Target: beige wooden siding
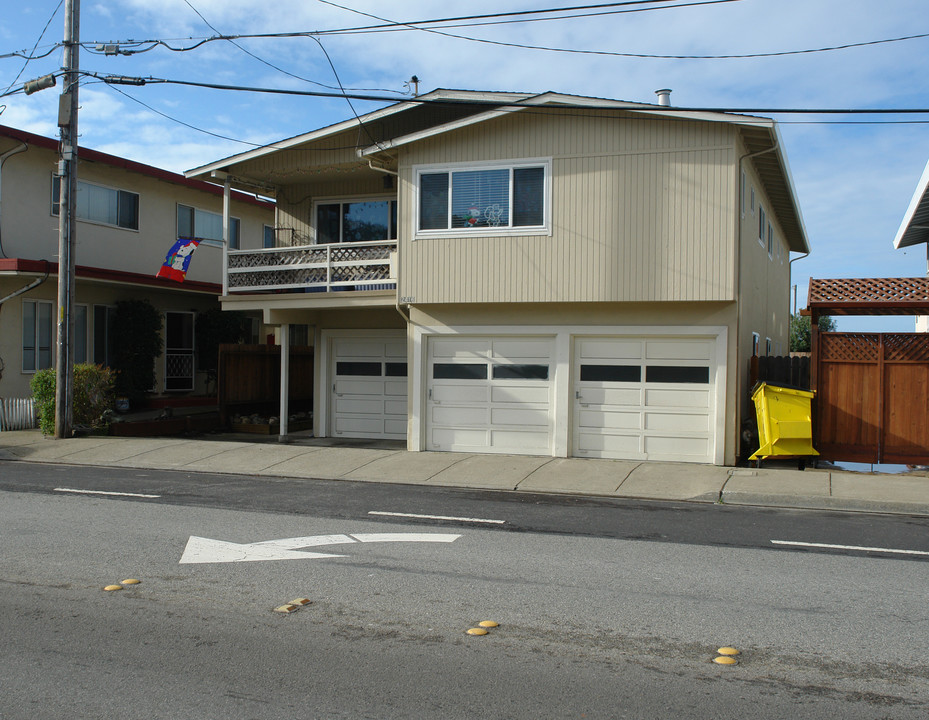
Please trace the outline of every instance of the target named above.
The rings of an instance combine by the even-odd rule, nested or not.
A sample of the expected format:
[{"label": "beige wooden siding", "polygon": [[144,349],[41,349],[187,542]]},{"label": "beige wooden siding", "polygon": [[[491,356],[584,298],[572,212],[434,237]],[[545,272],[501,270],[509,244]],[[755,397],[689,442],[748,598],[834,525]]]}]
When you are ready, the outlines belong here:
[{"label": "beige wooden siding", "polygon": [[[417,303],[481,302],[686,301],[734,300],[734,140],[728,127],[706,123],[602,117],[591,118],[559,112],[552,114],[515,114],[414,145],[401,156],[401,295]],[[552,157],[552,236],[412,238],[414,223],[411,213],[413,167],[420,164],[443,163]]]}]

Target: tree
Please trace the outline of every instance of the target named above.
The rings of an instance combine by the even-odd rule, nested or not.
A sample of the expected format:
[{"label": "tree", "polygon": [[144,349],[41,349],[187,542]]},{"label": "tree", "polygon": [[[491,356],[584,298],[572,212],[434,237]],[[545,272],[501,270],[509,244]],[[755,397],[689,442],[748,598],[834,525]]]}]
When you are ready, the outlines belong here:
[{"label": "tree", "polygon": [[[811,330],[810,317],[796,314],[791,316],[790,323],[789,350],[792,352],[811,352]],[[826,316],[820,316],[817,324],[820,332],[833,332],[836,328],[836,324],[832,317]]]},{"label": "tree", "polygon": [[155,387],[155,359],[162,354],[162,315],[148,300],[126,300],[117,303],[113,321],[113,334],[115,338],[112,368],[117,371],[116,384],[116,392],[118,396],[128,397],[131,402],[137,402]]}]

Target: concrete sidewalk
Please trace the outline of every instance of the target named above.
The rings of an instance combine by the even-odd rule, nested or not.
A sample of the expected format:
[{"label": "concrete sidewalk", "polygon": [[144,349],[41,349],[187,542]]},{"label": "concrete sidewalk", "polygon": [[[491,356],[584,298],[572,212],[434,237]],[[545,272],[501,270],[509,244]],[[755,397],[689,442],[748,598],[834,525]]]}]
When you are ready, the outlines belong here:
[{"label": "concrete sidewalk", "polygon": [[93,436],[62,440],[44,437],[39,430],[0,432],[0,460],[283,477],[295,477],[495,490],[723,504],[929,515],[929,477],[925,474],[873,474],[824,469],[797,470],[789,467],[733,468],[690,464],[458,453],[410,452],[392,447],[347,447],[328,444],[323,440],[299,439],[284,444],[224,435],[199,438],[130,438]]}]

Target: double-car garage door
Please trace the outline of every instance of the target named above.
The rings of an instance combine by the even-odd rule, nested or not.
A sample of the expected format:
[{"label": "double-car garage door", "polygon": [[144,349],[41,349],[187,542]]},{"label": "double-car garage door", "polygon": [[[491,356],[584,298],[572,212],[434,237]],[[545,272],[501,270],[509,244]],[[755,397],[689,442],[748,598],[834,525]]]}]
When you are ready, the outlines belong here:
[{"label": "double-car garage door", "polygon": [[[715,462],[718,416],[717,384],[725,380],[717,374],[717,338],[713,336],[591,336],[572,334],[553,336],[473,336],[425,334],[422,430],[424,450],[555,455],[556,437],[562,432],[570,454],[581,457]],[[404,439],[407,426],[407,365],[405,336],[389,337],[344,337],[333,340],[331,423],[335,436]]]}]

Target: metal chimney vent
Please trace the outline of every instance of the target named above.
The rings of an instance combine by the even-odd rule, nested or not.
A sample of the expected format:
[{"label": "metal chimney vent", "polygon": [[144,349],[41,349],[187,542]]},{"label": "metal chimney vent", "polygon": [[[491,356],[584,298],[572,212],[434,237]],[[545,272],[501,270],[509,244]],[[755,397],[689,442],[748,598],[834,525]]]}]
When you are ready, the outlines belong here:
[{"label": "metal chimney vent", "polygon": [[655,93],[658,97],[658,106],[670,106],[670,95],[672,91],[671,89],[660,89],[655,91]]}]

